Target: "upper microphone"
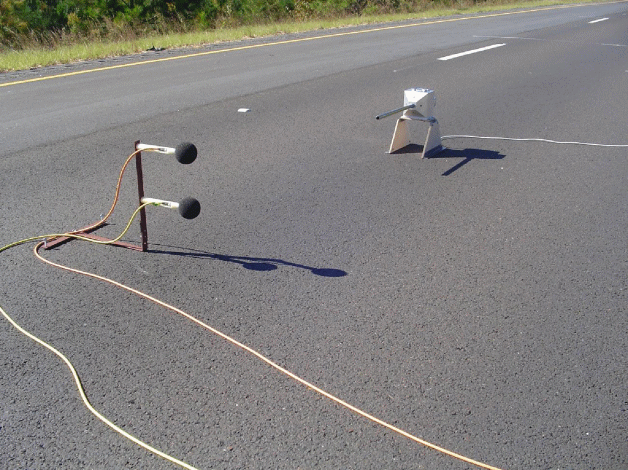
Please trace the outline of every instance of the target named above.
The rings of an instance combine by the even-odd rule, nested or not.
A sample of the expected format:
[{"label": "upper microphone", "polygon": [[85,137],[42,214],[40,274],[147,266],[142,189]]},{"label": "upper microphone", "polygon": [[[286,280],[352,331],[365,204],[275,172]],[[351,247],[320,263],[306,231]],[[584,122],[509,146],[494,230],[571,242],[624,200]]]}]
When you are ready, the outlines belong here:
[{"label": "upper microphone", "polygon": [[197,158],[197,149],[194,144],[187,142],[183,142],[176,146],[176,148],[167,147],[140,143],[136,145],[136,150],[154,151],[155,152],[167,154],[174,154],[178,161],[183,164],[190,164]]}]

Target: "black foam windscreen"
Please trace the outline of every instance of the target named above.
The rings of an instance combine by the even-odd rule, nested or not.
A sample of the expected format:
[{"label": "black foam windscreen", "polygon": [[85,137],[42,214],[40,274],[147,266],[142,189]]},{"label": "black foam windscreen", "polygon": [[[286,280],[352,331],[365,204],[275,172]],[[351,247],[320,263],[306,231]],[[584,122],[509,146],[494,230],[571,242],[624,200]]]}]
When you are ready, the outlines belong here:
[{"label": "black foam windscreen", "polygon": [[192,219],[196,218],[199,214],[201,209],[199,201],[190,197],[184,198],[179,204],[179,212],[181,216],[187,219]]},{"label": "black foam windscreen", "polygon": [[194,144],[187,142],[183,142],[175,147],[175,156],[178,161],[183,164],[190,164],[196,159],[197,155],[197,149]]}]

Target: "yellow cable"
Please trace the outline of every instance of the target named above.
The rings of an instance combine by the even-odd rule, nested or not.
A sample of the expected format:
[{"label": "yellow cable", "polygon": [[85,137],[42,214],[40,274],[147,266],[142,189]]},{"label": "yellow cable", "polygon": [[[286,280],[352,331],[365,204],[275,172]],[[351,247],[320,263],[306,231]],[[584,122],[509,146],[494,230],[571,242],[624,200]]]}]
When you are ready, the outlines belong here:
[{"label": "yellow cable", "polygon": [[[143,150],[139,149],[134,151],[127,159],[123,165],[120,171],[117,183],[115,192],[114,199],[110,208],[106,215],[99,221],[80,229],[73,231],[67,233],[74,234],[82,232],[90,231],[102,226],[112,214],[118,201],[122,178],[127,167],[131,160],[139,154]],[[151,148],[146,148],[145,150],[154,150]],[[61,236],[68,236],[65,234]]]},{"label": "yellow cable", "polygon": [[[43,262],[60,269],[94,278],[106,282],[151,301],[184,317],[238,347],[248,352],[280,372],[332,401],[369,420],[420,444],[456,459],[487,470],[501,470],[498,468],[464,456],[424,440],[378,418],[352,405],[305,380],[279,365],[255,350],[183,311],[156,298],[106,277],[55,263],[44,258],[38,253],[44,242],[40,242],[34,248],[34,255]],[[160,451],[138,439],[117,426],[102,415],[91,405],[86,396],[78,375],[70,361],[60,352],[52,346],[27,331],[17,324],[0,306],[0,312],[18,331],[51,351],[64,361],[71,371],[83,402],[90,412],[112,429],[139,446],[173,463],[189,470],[198,470],[188,464]],[[112,240],[100,241],[80,236],[75,232],[40,236],[28,238],[12,243],[0,248],[0,253],[12,247],[32,241],[53,237],[68,236],[93,243],[102,244],[111,244],[121,239],[130,227],[132,222],[141,209],[149,204],[143,204],[136,209],[124,230],[119,236]],[[116,198],[107,216],[111,214],[116,204],[118,192],[116,190]],[[125,163],[125,167],[135,154],[134,152]],[[123,173],[124,167],[119,177],[118,188]],[[90,226],[85,229],[94,228]]]},{"label": "yellow cable", "polygon": [[194,467],[169,455],[164,453],[140,440],[117,426],[97,411],[91,404],[87,398],[77,372],[71,362],[60,352],[52,346],[29,332],[16,323],[4,310],[0,305],[0,313],[20,332],[26,336],[52,352],[64,361],[70,370],[72,374],[82,400],[88,410],[100,420],[115,431],[139,446],[169,461],[189,470],[199,470]]},{"label": "yellow cable", "polygon": [[[80,236],[79,233],[93,230],[103,225],[112,214],[118,201],[122,178],[127,167],[131,160],[139,154],[141,150],[137,150],[130,154],[127,158],[120,171],[118,178],[114,199],[110,208],[105,216],[99,221],[77,230],[61,234],[51,234],[28,238],[6,245],[0,248],[0,253],[8,249],[19,245],[25,243],[42,239],[52,240],[61,237],[72,237],[86,241],[102,244],[108,244],[113,243],[121,239],[128,230],[132,222],[140,210],[148,204],[143,204],[134,212],[125,229],[116,239],[109,241],[99,241]],[[142,150],[151,150],[151,148]]]},{"label": "yellow cable", "polygon": [[26,243],[43,239],[47,240],[62,237],[70,237],[85,241],[87,241],[98,244],[112,244],[120,240],[128,231],[133,221],[141,209],[152,204],[141,204],[134,212],[122,233],[114,239],[110,240],[97,240],[79,235],[79,231],[69,232],[57,234],[39,235],[41,236],[32,237],[24,239],[11,243],[0,248],[0,253],[13,247]]},{"label": "yellow cable", "polygon": [[[152,453],[188,470],[199,470],[194,467],[159,450],[142,441],[120,428],[97,411],[88,400],[77,372],[71,362],[59,351],[49,344],[29,332],[23,328],[12,319],[0,305],[0,313],[20,332],[26,336],[52,352],[64,361],[70,370],[73,376],[81,398],[88,410],[100,420],[115,431],[136,444]],[[111,244],[121,239],[129,229],[133,221],[141,209],[150,204],[141,204],[134,212],[122,233],[114,239],[104,241],[96,240],[78,235],[74,232],[70,232],[62,234],[46,235],[28,238],[6,245],[0,248],[0,253],[12,247],[32,241],[56,237],[67,236],[97,244]],[[39,256],[38,250],[45,242],[40,242],[34,249],[37,257],[48,262]],[[110,214],[115,206],[115,201],[110,212]]]}]

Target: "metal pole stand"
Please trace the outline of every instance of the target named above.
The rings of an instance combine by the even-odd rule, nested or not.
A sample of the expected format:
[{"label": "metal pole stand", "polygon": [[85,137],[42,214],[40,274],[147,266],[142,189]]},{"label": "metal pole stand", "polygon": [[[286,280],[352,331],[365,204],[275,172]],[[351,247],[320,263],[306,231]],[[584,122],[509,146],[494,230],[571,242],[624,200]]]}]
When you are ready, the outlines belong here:
[{"label": "metal pole stand", "polygon": [[[135,158],[136,162],[137,179],[138,189],[138,200],[140,205],[142,205],[142,199],[144,196],[143,175],[141,157],[141,151],[137,151],[140,144],[139,140],[135,142],[136,156]],[[147,227],[145,206],[140,209],[140,227],[142,240],[141,251],[145,252],[148,251],[148,242]]]},{"label": "metal pole stand", "polygon": [[[140,223],[142,242],[141,246],[126,242],[117,241],[110,244],[138,251],[146,252],[148,249],[148,242],[145,207],[140,210]],[[144,196],[143,179],[141,157],[141,152],[137,151],[140,140],[135,143],[135,148],[137,152],[135,157],[136,163],[138,191],[139,200],[141,205],[141,200]],[[87,229],[83,229],[72,233],[88,239],[107,242],[112,240],[92,234],[92,232],[107,224],[104,223],[100,224],[95,224],[91,227]],[[44,249],[48,250],[77,238],[70,236],[62,236],[47,240],[44,244]]]}]

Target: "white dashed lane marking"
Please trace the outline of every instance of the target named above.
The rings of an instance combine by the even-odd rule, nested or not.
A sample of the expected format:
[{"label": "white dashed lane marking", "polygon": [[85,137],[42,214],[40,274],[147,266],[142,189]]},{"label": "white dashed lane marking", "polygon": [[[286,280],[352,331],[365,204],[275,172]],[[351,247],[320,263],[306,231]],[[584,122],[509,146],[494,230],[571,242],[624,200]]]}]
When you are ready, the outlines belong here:
[{"label": "white dashed lane marking", "polygon": [[500,43],[502,44],[495,44],[481,48],[467,51],[447,56],[439,58],[438,60],[444,61],[456,58],[463,56],[472,54],[492,49],[506,45],[505,43]]}]

